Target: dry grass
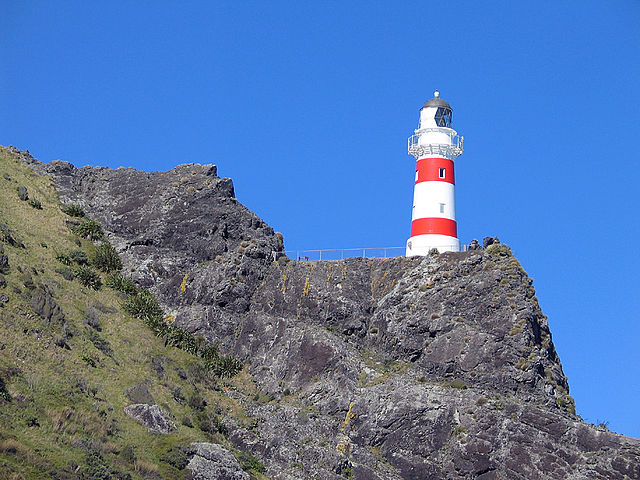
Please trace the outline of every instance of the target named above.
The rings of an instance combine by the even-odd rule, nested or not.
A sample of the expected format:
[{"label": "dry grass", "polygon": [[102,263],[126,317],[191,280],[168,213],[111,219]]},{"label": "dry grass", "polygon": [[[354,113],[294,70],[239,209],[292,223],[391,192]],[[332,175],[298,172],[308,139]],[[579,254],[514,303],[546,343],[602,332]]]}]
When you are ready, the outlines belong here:
[{"label": "dry grass", "polygon": [[28,450],[23,444],[18,441],[14,439],[6,439],[4,440],[0,440],[0,453],[4,453],[14,455],[20,453],[24,453]]},{"label": "dry grass", "polygon": [[136,459],[134,463],[135,472],[146,478],[159,478],[159,471],[158,467],[154,464],[150,462],[143,459]]}]

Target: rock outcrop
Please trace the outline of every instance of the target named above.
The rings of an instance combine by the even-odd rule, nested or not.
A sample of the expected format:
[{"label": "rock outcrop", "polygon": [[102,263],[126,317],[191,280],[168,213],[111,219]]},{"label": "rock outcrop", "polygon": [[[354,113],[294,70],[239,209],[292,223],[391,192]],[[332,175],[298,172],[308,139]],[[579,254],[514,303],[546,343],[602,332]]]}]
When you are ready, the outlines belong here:
[{"label": "rock outcrop", "polygon": [[[154,290],[172,320],[244,360],[259,389],[255,397],[229,391],[242,405],[248,421],[226,421],[229,442],[263,460],[267,474],[276,479],[352,479],[368,480],[444,478],[485,479],[640,479],[640,441],[585,423],[576,414],[567,381],[530,279],[507,247],[491,236],[471,251],[421,257],[295,263],[272,253],[282,252],[282,241],[271,228],[235,200],[231,180],[218,178],[214,166],[183,165],[167,172],[144,173],[132,169],[76,168],[64,161],[43,165],[22,152],[23,161],[54,180],[64,202],[79,203],[89,215],[99,220],[137,282]],[[195,457],[219,465],[221,456],[204,453]],[[215,472],[197,478],[219,478]]]},{"label": "rock outcrop", "polygon": [[242,470],[237,460],[230,452],[220,445],[208,443],[195,443],[190,446],[195,449],[195,453],[189,462],[186,468],[191,471],[191,478],[194,480],[250,480],[250,476]]},{"label": "rock outcrop", "polygon": [[128,406],[124,409],[125,413],[153,432],[163,434],[167,434],[176,429],[175,425],[159,407],[158,405],[138,404],[134,404]]}]

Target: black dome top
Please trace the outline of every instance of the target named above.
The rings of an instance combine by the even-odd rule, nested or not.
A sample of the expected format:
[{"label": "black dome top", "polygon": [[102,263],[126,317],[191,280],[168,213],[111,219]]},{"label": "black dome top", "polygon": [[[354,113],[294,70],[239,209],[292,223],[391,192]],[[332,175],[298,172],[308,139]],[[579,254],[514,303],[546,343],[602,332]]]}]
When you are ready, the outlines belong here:
[{"label": "black dome top", "polygon": [[448,109],[452,113],[452,108],[447,102],[440,98],[440,93],[437,89],[434,92],[434,97],[426,102],[425,103],[422,108],[432,107]]},{"label": "black dome top", "polygon": [[452,110],[451,106],[445,101],[438,97],[434,97],[426,102],[425,103],[422,108],[433,107],[444,107],[449,109]]}]

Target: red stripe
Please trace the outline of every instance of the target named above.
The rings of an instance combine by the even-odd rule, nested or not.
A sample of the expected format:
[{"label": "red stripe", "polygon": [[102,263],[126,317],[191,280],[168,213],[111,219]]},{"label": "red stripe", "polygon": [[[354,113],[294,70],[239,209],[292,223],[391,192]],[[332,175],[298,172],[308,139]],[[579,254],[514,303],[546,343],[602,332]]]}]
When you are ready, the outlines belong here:
[{"label": "red stripe", "polygon": [[412,237],[417,235],[430,234],[434,234],[450,236],[456,238],[457,238],[457,226],[456,221],[444,218],[420,218],[415,220],[412,222],[411,235]]},{"label": "red stripe", "polygon": [[[455,184],[454,173],[454,162],[448,159],[442,158],[424,158],[417,161],[417,178],[415,183],[418,183],[426,181],[441,181],[453,184]],[[440,178],[440,169],[444,168],[444,178]]]}]

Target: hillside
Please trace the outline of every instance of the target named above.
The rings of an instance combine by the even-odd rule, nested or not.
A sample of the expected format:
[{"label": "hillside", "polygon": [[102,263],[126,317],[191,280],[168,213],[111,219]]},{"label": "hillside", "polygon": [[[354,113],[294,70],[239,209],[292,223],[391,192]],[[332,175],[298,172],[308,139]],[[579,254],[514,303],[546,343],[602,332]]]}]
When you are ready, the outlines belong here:
[{"label": "hillside", "polygon": [[[25,242],[26,249],[4,241],[9,263],[2,329],[13,339],[0,352],[10,403],[1,405],[9,423],[0,440],[19,444],[13,451],[0,448],[3,468],[15,475],[18,463],[72,475],[71,463],[84,466],[96,448],[101,458],[124,474],[175,479],[189,471],[164,462],[162,457],[179,446],[188,461],[194,454],[193,441],[219,443],[239,458],[250,475],[258,479],[262,468],[272,479],[434,479],[640,478],[640,441],[585,423],[577,416],[547,322],[537,302],[531,280],[506,245],[492,245],[485,249],[418,258],[356,259],[334,262],[294,262],[282,256],[283,238],[234,199],[232,181],[218,177],[214,166],[182,165],[165,173],[83,166],[80,170],[65,162],[42,164],[23,151],[2,149],[3,200],[0,220]],[[77,205],[101,224],[138,288],[149,288],[164,309],[165,320],[244,363],[244,371],[225,381],[212,371],[202,377],[190,373],[203,359],[166,345],[144,323],[122,312],[123,296],[106,288],[95,292],[61,276],[57,253],[82,248],[90,257],[97,245],[71,233],[57,200],[54,185],[64,205]],[[145,380],[156,403],[174,419],[178,429],[166,435],[151,434],[122,412],[130,402],[123,391]],[[116,422],[117,433],[103,433],[99,447],[88,448],[81,432],[56,428],[54,413],[69,404],[95,414],[94,429]],[[52,285],[52,295],[78,333],[66,335],[63,320],[45,322],[35,314],[23,275],[28,267],[36,284]],[[188,398],[196,392],[207,401],[206,410],[218,432],[180,424],[183,417],[202,417],[199,409],[174,397],[176,386]],[[103,338],[111,345],[111,357],[97,348],[92,328],[82,323],[90,307],[99,312]],[[81,401],[62,396],[75,376],[101,388]],[[43,202],[41,211],[18,199],[18,185]],[[27,380],[34,377],[54,380],[55,395]],[[137,459],[128,463],[121,456],[131,446]],[[201,478],[243,478],[202,472]],[[57,461],[56,452],[69,452],[66,461]],[[36,329],[49,343],[26,333]],[[35,415],[40,426],[23,427]],[[71,349],[54,346],[61,336]],[[91,356],[97,366],[89,366],[83,356]],[[146,471],[137,471],[141,460],[147,461]]]},{"label": "hillside", "polygon": [[[0,479],[80,478],[190,478],[184,464],[193,456],[192,442],[229,443],[224,440],[222,417],[245,419],[242,408],[229,392],[241,389],[245,395],[255,395],[256,389],[246,372],[224,381],[206,370],[201,359],[170,346],[141,321],[126,313],[122,307],[128,296],[104,285],[109,275],[98,270],[103,285],[99,290],[83,285],[73,272],[93,257],[99,244],[73,234],[71,229],[83,219],[64,214],[51,180],[37,175],[19,162],[20,158],[3,147],[0,151],[0,262],[3,266],[0,281]],[[125,414],[124,408],[131,404],[157,404],[176,428],[168,435],[153,433]],[[261,465],[249,455],[233,449],[253,478],[264,479]],[[29,199],[20,200],[18,189],[25,190]]]}]

